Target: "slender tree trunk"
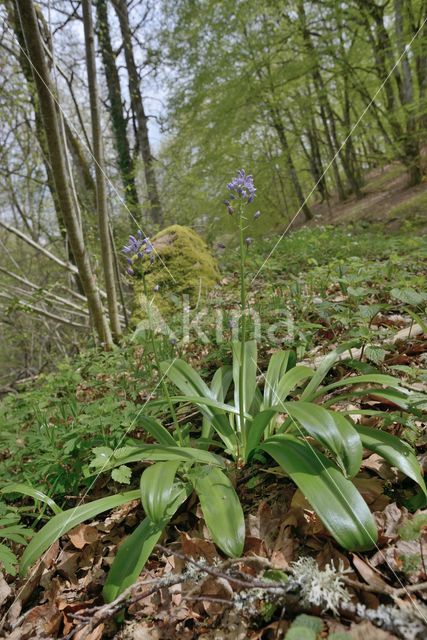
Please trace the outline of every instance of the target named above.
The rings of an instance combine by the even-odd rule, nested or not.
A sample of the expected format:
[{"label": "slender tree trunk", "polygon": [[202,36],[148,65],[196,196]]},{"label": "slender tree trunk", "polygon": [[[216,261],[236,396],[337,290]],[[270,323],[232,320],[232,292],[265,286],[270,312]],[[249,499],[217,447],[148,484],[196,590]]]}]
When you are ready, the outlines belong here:
[{"label": "slender tree trunk", "polygon": [[[68,240],[54,181],[43,123],[32,70],[31,65],[27,57],[26,44],[21,27],[17,7],[18,0],[6,2],[6,8],[9,20],[12,25],[20,47],[19,61],[22,72],[26,80],[29,90],[34,111],[35,127],[35,134],[40,147],[42,158],[46,173],[47,185],[51,195],[55,211],[58,227],[65,244],[69,256],[72,263],[75,264],[75,260]],[[83,294],[83,288],[78,273],[74,275],[75,284],[79,292]]]},{"label": "slender tree trunk", "polygon": [[106,0],[96,0],[98,40],[102,58],[109,98],[109,106],[115,143],[118,159],[118,164],[125,194],[125,203],[133,215],[141,222],[141,212],[135,180],[135,171],[134,162],[131,154],[127,131],[127,122],[123,110],[123,103],[119,76],[111,41],[107,4]]},{"label": "slender tree trunk", "polygon": [[[386,114],[395,143],[399,150],[400,159],[408,169],[411,184],[418,184],[422,178],[422,173],[419,138],[415,116],[413,112],[413,86],[408,56],[404,55],[402,59],[403,78],[393,58],[393,49],[390,37],[387,31],[384,18],[385,4],[378,5],[370,0],[357,0],[374,53],[378,77],[383,82],[387,108]],[[396,0],[394,4],[396,39],[400,56],[404,51],[403,8],[402,2]],[[404,118],[397,113],[399,101],[404,114]],[[375,30],[373,35],[370,27],[369,18],[373,21]],[[390,70],[394,67],[393,73],[389,79]],[[396,90],[393,90],[392,78],[394,81]]]},{"label": "slender tree trunk", "polygon": [[26,42],[26,47],[35,72],[35,80],[46,137],[55,188],[64,223],[86,297],[93,323],[99,337],[104,343],[106,348],[112,348],[111,334],[94,278],[88,254],[86,250],[82,233],[74,206],[67,173],[63,144],[61,140],[60,129],[54,97],[54,90],[49,73],[35,11],[32,0],[19,0],[16,4],[22,31]]},{"label": "slender tree trunk", "polygon": [[140,89],[140,83],[136,64],[133,52],[131,33],[129,21],[128,9],[126,0],[112,0],[120,25],[123,42],[126,64],[128,75],[130,99],[137,126],[137,134],[139,146],[144,166],[144,172],[151,218],[154,224],[161,225],[163,220],[163,215],[158,190],[154,166],[154,161],[149,140],[148,129],[148,119],[145,112]]},{"label": "slender tree trunk", "polygon": [[402,0],[394,0],[396,40],[399,54],[402,56],[401,62],[402,78],[400,98],[404,110],[406,115],[406,130],[403,143],[405,154],[409,161],[407,165],[409,173],[411,185],[419,184],[422,179],[420,148],[417,132],[417,120],[415,112],[413,108],[413,86],[411,70],[408,56],[406,51],[404,19],[403,11],[404,9]]},{"label": "slender tree trunk", "polygon": [[117,298],[111,240],[110,239],[105,178],[105,169],[103,145],[101,131],[101,123],[97,82],[95,54],[93,26],[91,0],[82,0],[85,41],[86,59],[90,104],[93,142],[92,142],[95,164],[96,187],[98,220],[103,268],[106,289],[110,323],[113,338],[118,342],[121,335],[121,329],[118,312]]},{"label": "slender tree trunk", "polygon": [[284,153],[285,160],[294,189],[301,208],[305,216],[306,220],[310,220],[314,217],[305,199],[295,166],[293,161],[284,126],[278,114],[274,112],[273,108],[271,108],[271,112],[273,120],[273,125],[275,129],[283,151]]}]

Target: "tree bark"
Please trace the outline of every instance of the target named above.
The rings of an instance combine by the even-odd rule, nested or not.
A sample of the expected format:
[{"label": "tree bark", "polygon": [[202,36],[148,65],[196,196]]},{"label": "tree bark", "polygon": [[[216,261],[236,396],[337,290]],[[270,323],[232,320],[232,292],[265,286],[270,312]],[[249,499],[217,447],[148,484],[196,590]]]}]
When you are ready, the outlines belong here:
[{"label": "tree bark", "polygon": [[306,220],[312,220],[313,215],[305,199],[303,192],[291,154],[284,126],[278,113],[275,113],[272,106],[270,110],[272,116],[274,129],[275,129],[283,151],[284,153],[285,160],[294,189],[301,209],[305,216]]},{"label": "tree bark", "polygon": [[97,82],[93,26],[91,0],[82,0],[86,58],[92,129],[92,142],[95,164],[96,187],[98,222],[98,227],[100,236],[101,252],[107,297],[107,303],[112,334],[117,343],[121,337],[121,328],[118,313],[117,298],[111,240],[110,239],[105,178],[105,169],[103,143],[101,132],[101,122]]},{"label": "tree bark", "polygon": [[136,64],[133,52],[131,33],[127,4],[126,0],[112,0],[119,21],[123,42],[129,85],[129,89],[131,104],[137,127],[137,136],[142,159],[144,166],[144,170],[150,214],[153,223],[157,225],[161,225],[163,220],[163,215],[158,190],[156,177],[154,167],[154,161],[149,140],[148,129],[148,119],[145,112],[140,89],[140,83]]},{"label": "tree bark", "polygon": [[54,97],[54,91],[45,56],[37,19],[32,0],[18,0],[16,4],[22,31],[26,42],[26,46],[33,68],[42,117],[54,183],[63,220],[85,294],[93,323],[99,337],[104,342],[105,348],[112,348],[112,341],[111,334],[94,278],[88,254],[86,250],[82,233],[74,206],[67,173],[63,143],[61,139],[59,122]]},{"label": "tree bark", "polygon": [[135,180],[135,171],[134,162],[131,154],[127,131],[127,122],[123,112],[123,102],[119,76],[111,41],[106,0],[96,0],[98,40],[104,69],[109,99],[109,108],[118,160],[118,164],[125,195],[125,204],[138,221],[142,223],[140,205]]}]

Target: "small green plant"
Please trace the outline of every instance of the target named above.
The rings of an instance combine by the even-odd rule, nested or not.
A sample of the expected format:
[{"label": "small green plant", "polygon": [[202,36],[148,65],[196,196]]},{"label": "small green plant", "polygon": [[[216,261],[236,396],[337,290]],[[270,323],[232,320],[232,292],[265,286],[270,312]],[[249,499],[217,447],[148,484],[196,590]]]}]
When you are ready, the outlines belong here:
[{"label": "small green plant", "polygon": [[[426,496],[427,492],[416,457],[410,446],[386,432],[352,423],[349,413],[331,410],[331,405],[351,397],[362,397],[375,391],[376,396],[394,402],[403,412],[410,409],[411,396],[393,377],[374,372],[350,377],[329,384],[325,383],[326,376],[337,361],[354,343],[343,345],[327,355],[316,371],[298,363],[294,351],[279,351],[272,356],[264,375],[258,366],[256,341],[247,339],[246,261],[251,239],[245,237],[248,220],[246,212],[255,195],[252,177],[241,170],[229,185],[230,199],[225,201],[228,213],[236,218],[239,233],[241,305],[240,339],[232,344],[233,365],[219,367],[208,386],[192,367],[180,359],[160,364],[160,370],[180,391],[181,395],[171,397],[165,390],[165,398],[149,403],[151,409],[183,403],[192,403],[204,417],[200,435],[195,441],[179,424],[172,409],[175,428],[173,434],[147,411],[140,418],[140,424],[157,443],[143,445],[133,441],[116,450],[106,447],[96,447],[92,467],[98,472],[115,469],[124,483],[129,479],[128,463],[147,461],[154,463],[141,474],[140,490],[109,496],[55,515],[34,537],[23,555],[21,566],[22,573],[62,534],[81,522],[137,497],[141,498],[146,517],[120,547],[104,586],[104,598],[109,602],[135,581],[167,524],[192,492],[198,496],[206,524],[213,540],[226,555],[238,556],[242,554],[245,537],[245,525],[242,507],[229,475],[229,469],[237,470],[262,457],[270,456],[302,491],[331,534],[343,548],[359,550],[372,548],[376,544],[377,532],[372,514],[352,480],[360,469],[363,447],[377,453],[417,483]],[[140,259],[150,246],[149,240],[133,238],[128,251]],[[263,379],[263,393],[257,379]]]},{"label": "small green plant", "polygon": [[21,516],[18,509],[4,502],[0,502],[0,569],[13,576],[17,573],[18,560],[15,554],[6,543],[7,541],[10,544],[26,545],[28,539],[33,533],[30,529],[21,524]]}]

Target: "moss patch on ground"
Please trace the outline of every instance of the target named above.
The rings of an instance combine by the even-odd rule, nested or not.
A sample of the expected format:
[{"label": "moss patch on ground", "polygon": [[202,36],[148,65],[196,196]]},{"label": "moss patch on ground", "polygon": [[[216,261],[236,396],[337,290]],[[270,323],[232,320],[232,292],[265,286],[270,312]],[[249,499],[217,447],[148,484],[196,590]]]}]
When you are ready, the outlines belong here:
[{"label": "moss patch on ground", "polygon": [[[220,275],[216,261],[211,254],[206,244],[200,236],[190,228],[180,225],[172,225],[159,232],[152,240],[156,253],[155,261],[146,267],[145,275],[148,292],[153,292],[155,305],[162,315],[169,317],[181,309],[183,304],[195,305],[200,300],[218,283]],[[131,323],[135,325],[146,317],[144,309],[144,288],[142,278],[137,278],[134,282],[134,310]]]}]

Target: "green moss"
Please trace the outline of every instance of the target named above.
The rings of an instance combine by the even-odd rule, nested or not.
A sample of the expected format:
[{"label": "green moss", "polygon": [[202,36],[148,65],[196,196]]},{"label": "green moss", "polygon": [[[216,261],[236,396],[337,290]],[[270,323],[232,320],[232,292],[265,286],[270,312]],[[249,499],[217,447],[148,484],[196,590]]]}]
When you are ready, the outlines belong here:
[{"label": "green moss", "polygon": [[[194,231],[187,227],[179,225],[172,225],[159,232],[152,240],[154,246],[156,250],[156,258],[152,265],[147,265],[145,274],[148,291],[156,291],[154,303],[159,311],[166,316],[170,316],[180,310],[184,296],[188,296],[189,303],[194,304],[214,287],[219,279],[219,270],[216,262],[202,238]],[[134,310],[132,318],[132,324],[136,324],[146,316],[143,307],[144,290],[142,279],[136,278],[134,288]]]}]

